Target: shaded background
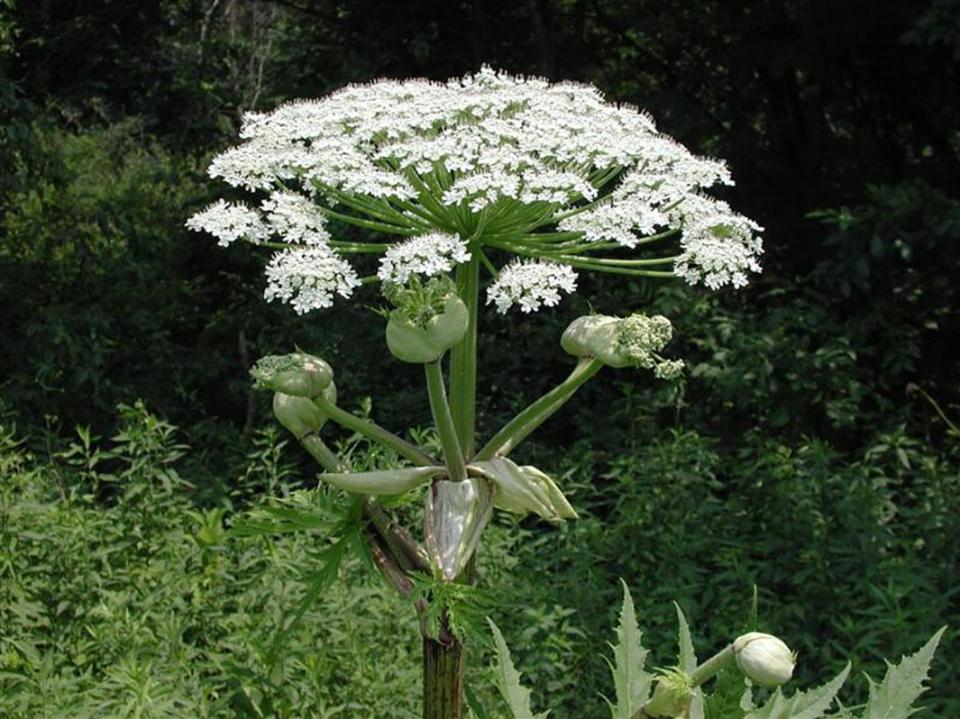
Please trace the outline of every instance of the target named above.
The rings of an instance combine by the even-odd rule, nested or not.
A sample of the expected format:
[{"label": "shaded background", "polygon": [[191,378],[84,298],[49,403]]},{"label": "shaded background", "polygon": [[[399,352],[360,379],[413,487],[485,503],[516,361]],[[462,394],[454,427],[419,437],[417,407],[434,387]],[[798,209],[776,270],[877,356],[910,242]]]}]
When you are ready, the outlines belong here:
[{"label": "shaded background", "polygon": [[[117,405],[138,400],[177,426],[192,449],[184,460],[197,506],[216,506],[228,493],[257,428],[270,421],[265,400],[250,393],[245,369],[260,355],[300,345],[330,359],[348,408],[370,396],[376,417],[392,428],[428,423],[418,372],[395,364],[383,350],[375,296],[305,318],[262,301],[262,257],[245,247],[225,251],[183,228],[184,219],[223,191],[204,175],[209,156],[234,142],[242,113],[383,76],[446,79],[488,64],[515,72],[595,83],[613,100],[646,108],[660,127],[697,153],[727,158],[738,184],[724,195],[734,207],[765,225],[765,271],[746,291],[710,294],[680,286],[607,277],[584,278],[581,295],[538,317],[483,318],[480,428],[488,432],[569,369],[556,341],[566,322],[591,307],[610,313],[641,309],[669,314],[677,327],[676,352],[690,369],[676,386],[655,386],[648,377],[608,372],[536,438],[524,457],[560,469],[585,520],[558,533],[532,524],[520,567],[541,577],[526,604],[551,607],[544,616],[507,616],[521,666],[568,711],[604,687],[598,662],[620,575],[642,594],[637,606],[669,625],[670,599],[678,599],[704,637],[716,640],[743,615],[755,582],[771,625],[800,647],[807,673],[838,666],[849,652],[876,673],[878,657],[912,650],[943,623],[958,624],[958,442],[945,417],[960,420],[958,279],[960,267],[959,3],[954,0],[742,3],[578,0],[509,2],[111,1],[0,0],[0,234],[0,394],[3,411],[35,447],[53,447],[79,423],[104,436],[116,431]],[[946,668],[960,653],[949,638],[936,673],[936,706],[943,717],[957,715],[960,684]]]}]

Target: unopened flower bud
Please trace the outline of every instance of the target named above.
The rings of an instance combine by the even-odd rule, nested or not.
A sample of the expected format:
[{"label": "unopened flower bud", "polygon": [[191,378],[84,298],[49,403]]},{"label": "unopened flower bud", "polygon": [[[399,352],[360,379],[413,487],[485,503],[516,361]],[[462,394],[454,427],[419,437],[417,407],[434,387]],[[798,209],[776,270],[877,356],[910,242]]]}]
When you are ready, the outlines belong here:
[{"label": "unopened flower bud", "polygon": [[679,375],[683,365],[682,361],[666,360],[658,354],[672,338],[672,326],[667,317],[636,314],[625,318],[596,315],[580,317],[573,321],[565,331],[561,339],[561,345],[565,351],[578,357],[592,357],[613,368],[632,367],[651,369],[659,379],[673,379]]},{"label": "unopened flower bud", "polygon": [[469,322],[469,316],[466,306],[460,298],[452,294],[444,300],[443,309],[421,323],[416,322],[400,312],[393,313],[388,321],[386,332],[387,345],[391,353],[402,361],[421,364],[436,361],[449,349],[460,342],[466,334]]},{"label": "unopened flower bud", "polygon": [[668,670],[661,674],[658,681],[652,697],[643,708],[643,714],[650,717],[674,717],[685,716],[693,698],[694,688],[688,675],[678,670]]},{"label": "unopened flower bud", "polygon": [[[278,421],[299,440],[309,434],[318,432],[329,417],[310,399],[279,392],[275,392],[273,400],[273,411]],[[336,389],[335,384],[331,382],[320,394],[330,402],[336,404]]]},{"label": "unopened flower bud", "polygon": [[791,678],[795,665],[795,655],[783,641],[772,635],[756,632],[752,632],[741,636],[734,641],[733,648],[738,666],[751,681],[760,686],[767,687],[781,686]]},{"label": "unopened flower bud", "polygon": [[329,364],[321,358],[301,352],[297,352],[285,355],[270,355],[259,360],[250,372],[258,386],[288,395],[309,398],[316,397],[332,384],[333,378],[333,371]]}]

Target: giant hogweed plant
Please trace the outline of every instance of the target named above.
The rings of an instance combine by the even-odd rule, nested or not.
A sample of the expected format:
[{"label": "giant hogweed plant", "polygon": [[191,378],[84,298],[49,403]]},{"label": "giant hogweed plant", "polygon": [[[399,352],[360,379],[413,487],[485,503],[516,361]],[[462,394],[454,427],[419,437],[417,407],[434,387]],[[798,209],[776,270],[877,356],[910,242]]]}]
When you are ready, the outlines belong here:
[{"label": "giant hogweed plant", "polygon": [[[414,603],[423,633],[424,719],[450,719],[462,716],[464,661],[462,621],[474,576],[472,560],[494,508],[560,522],[577,516],[558,484],[541,468],[517,465],[508,455],[604,367],[639,367],[666,381],[680,373],[683,363],[662,356],[673,329],[663,316],[584,316],[569,325],[560,343],[577,361],[568,378],[536,400],[478,447],[475,426],[478,315],[482,306],[531,313],[554,305],[577,288],[578,272],[681,280],[713,289],[744,286],[759,267],[761,227],[706,191],[733,182],[724,162],[696,156],[657,130],[651,118],[632,107],[608,103],[595,87],[508,76],[485,67],[476,74],[442,84],[423,80],[385,81],[347,87],[323,99],[290,103],[270,112],[245,115],[240,144],[214,157],[209,173],[253,197],[217,201],[188,220],[188,227],[214,235],[223,246],[242,241],[273,252],[266,266],[265,299],[288,302],[298,314],[325,308],[376,285],[387,304],[385,342],[397,360],[422,365],[439,447],[413,442],[337,405],[333,368],[322,359],[300,352],[262,358],[251,372],[259,386],[274,391],[274,414],[324,470],[319,479],[353,497],[341,529],[362,544],[388,583]],[[392,451],[406,466],[361,471],[322,440],[321,430],[328,419]],[[418,492],[424,496],[422,539],[402,524],[392,509]],[[307,602],[333,577],[347,544],[344,538],[332,544]],[[377,274],[361,277],[349,259],[362,254],[379,257]],[[317,523],[280,512],[277,529],[315,528]],[[349,225],[367,232],[367,242],[337,236]]]}]

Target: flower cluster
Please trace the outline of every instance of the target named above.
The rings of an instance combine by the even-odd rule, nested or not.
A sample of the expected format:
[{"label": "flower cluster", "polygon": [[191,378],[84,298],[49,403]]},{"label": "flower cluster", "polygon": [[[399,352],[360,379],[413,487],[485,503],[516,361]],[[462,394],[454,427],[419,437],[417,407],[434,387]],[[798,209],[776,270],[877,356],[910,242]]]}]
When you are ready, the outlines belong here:
[{"label": "flower cluster", "polygon": [[458,264],[468,261],[470,257],[466,243],[457,236],[441,233],[433,233],[426,235],[418,236],[391,246],[380,260],[379,278],[386,283],[405,284],[413,274],[430,277],[449,272]]},{"label": "flower cluster", "polygon": [[[671,274],[714,288],[746,284],[749,274],[760,270],[760,226],[703,192],[715,185],[733,184],[722,161],[698,157],[658,131],[649,116],[633,107],[608,103],[596,87],[513,76],[484,67],[478,73],[446,82],[386,80],[346,87],[319,100],[293,102],[266,113],[245,115],[240,144],[215,157],[208,171],[231,185],[262,195],[257,208],[221,201],[192,217],[187,226],[214,234],[224,246],[240,238],[273,246],[271,239],[325,251],[279,255],[272,260],[268,297],[292,298],[299,294],[276,288],[303,285],[296,280],[284,281],[280,273],[289,270],[310,278],[312,298],[298,307],[325,306],[332,295],[347,295],[353,273],[337,251],[384,252],[378,277],[384,282],[403,282],[413,274],[434,275],[469,259],[466,243],[494,259],[504,253],[536,258],[590,270],[658,276]],[[526,312],[554,303],[557,288],[571,291],[572,271],[567,268],[562,284],[553,279],[553,293],[506,292],[504,282],[521,277],[512,266],[490,292],[498,309],[517,304]],[[384,249],[383,241],[368,245],[333,240],[326,225],[330,218],[407,241]],[[666,256],[651,243],[677,236],[680,250]],[[638,259],[623,257],[626,251],[645,253]],[[320,264],[305,275],[309,260]],[[531,269],[523,277],[535,287]]]},{"label": "flower cluster", "polygon": [[543,306],[554,307],[561,301],[561,291],[571,293],[575,291],[577,275],[569,266],[551,262],[527,260],[517,260],[503,269],[494,283],[489,287],[487,304],[494,304],[501,315],[516,304],[525,313],[537,311]]},{"label": "flower cluster", "polygon": [[242,204],[229,203],[221,199],[191,217],[186,224],[189,229],[208,232],[218,239],[218,245],[225,247],[239,239],[258,241],[267,237],[267,229],[261,217],[257,212]]},{"label": "flower cluster", "polygon": [[264,295],[268,301],[279,299],[290,304],[297,313],[303,314],[312,310],[331,307],[334,293],[348,299],[360,282],[353,268],[324,245],[314,247],[289,249],[276,253],[266,267],[267,285]]}]

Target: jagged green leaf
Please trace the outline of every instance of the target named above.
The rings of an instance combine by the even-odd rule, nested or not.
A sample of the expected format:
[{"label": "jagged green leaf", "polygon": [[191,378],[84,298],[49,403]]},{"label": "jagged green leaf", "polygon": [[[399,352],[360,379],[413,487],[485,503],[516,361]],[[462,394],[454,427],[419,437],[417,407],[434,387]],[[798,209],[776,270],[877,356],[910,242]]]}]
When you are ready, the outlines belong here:
[{"label": "jagged green leaf", "polygon": [[837,694],[849,675],[850,665],[848,664],[834,679],[820,687],[806,692],[798,692],[788,698],[783,696],[779,688],[774,694],[763,706],[751,711],[746,715],[745,719],[821,719],[833,703]]},{"label": "jagged green leaf", "polygon": [[946,627],[942,627],[916,654],[903,658],[898,665],[889,664],[886,674],[880,685],[870,680],[869,699],[862,715],[863,719],[905,719],[920,710],[913,707],[913,702],[927,689],[924,685],[932,658]]},{"label": "jagged green leaf", "polygon": [[534,715],[530,706],[530,690],[522,686],[520,682],[521,675],[514,667],[508,648],[500,630],[492,620],[487,619],[493,633],[498,657],[498,666],[497,681],[498,687],[511,712],[513,719],[546,719],[549,711]]},{"label": "jagged green leaf", "polygon": [[617,644],[613,646],[613,659],[611,670],[614,681],[616,704],[607,700],[613,719],[630,719],[647,702],[654,676],[645,670],[647,652],[642,645],[642,635],[637,622],[634,604],[626,583],[621,581],[624,597],[616,632]]},{"label": "jagged green leaf", "polygon": [[[678,634],[678,665],[681,670],[688,674],[694,671],[698,663],[688,623],[679,605],[675,602],[675,607],[677,612],[679,629]],[[704,719],[705,713],[703,692],[698,688],[694,692],[688,714],[688,719]]]}]

